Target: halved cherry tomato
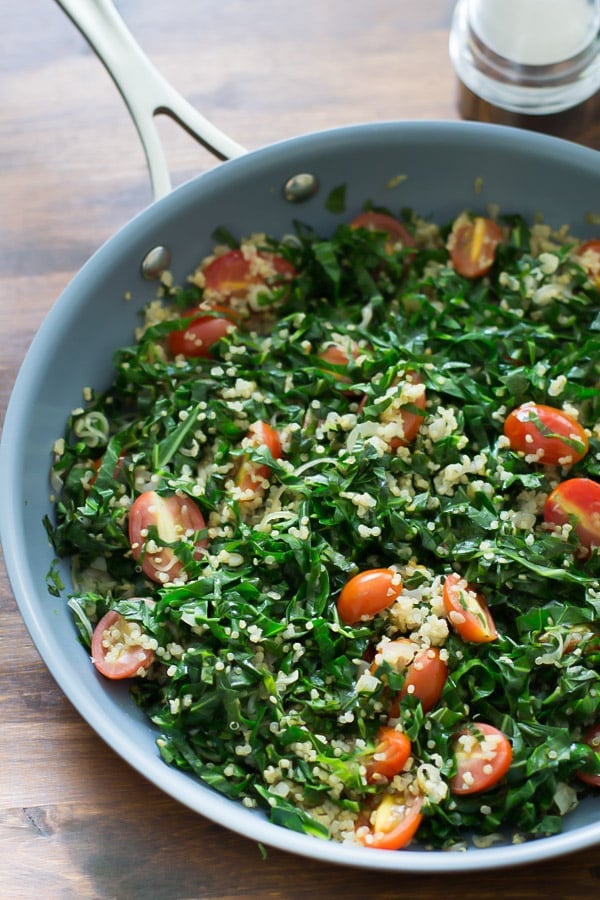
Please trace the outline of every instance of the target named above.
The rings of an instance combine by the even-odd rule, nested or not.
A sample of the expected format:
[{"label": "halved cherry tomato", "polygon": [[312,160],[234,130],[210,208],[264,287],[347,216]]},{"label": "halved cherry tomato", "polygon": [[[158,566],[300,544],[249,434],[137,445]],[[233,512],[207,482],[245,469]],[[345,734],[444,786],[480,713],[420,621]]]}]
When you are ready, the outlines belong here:
[{"label": "halved cherry tomato", "polygon": [[362,620],[370,619],[393,603],[402,592],[402,581],[398,574],[389,569],[380,568],[363,571],[351,578],[343,587],[337,602],[337,607],[340,618],[346,624],[355,624]]},{"label": "halved cherry tomato", "polygon": [[576,534],[582,546],[589,550],[592,546],[600,547],[600,484],[588,478],[573,478],[561,482],[549,495],[544,506],[544,521],[549,524],[556,525],[563,525],[573,521]]},{"label": "halved cherry tomato", "polygon": [[163,541],[167,544],[182,541],[190,542],[193,538],[194,559],[200,559],[207,542],[204,538],[194,539],[195,535],[205,529],[206,525],[204,518],[195,502],[186,495],[173,494],[168,496],[160,495],[154,491],[146,491],[138,496],[134,501],[129,512],[129,539],[133,557],[136,561],[141,558],[142,569],[148,578],[159,583],[165,583],[180,577],[184,571],[184,566],[181,560],[176,556],[174,548],[163,546],[148,546],[148,530],[154,525],[158,536],[158,541]]},{"label": "halved cherry tomato", "polygon": [[507,417],[504,424],[504,434],[509,439],[512,450],[530,455],[538,454],[538,461],[543,464],[556,465],[571,465],[582,459],[588,451],[589,445],[588,436],[580,423],[571,416],[559,409],[530,401],[523,404],[512,411]]},{"label": "halved cherry tomato", "polygon": [[388,726],[383,726],[377,734],[376,745],[365,764],[367,783],[376,783],[384,779],[390,779],[401,772],[410,756],[411,750],[411,742],[406,734]]},{"label": "halved cherry tomato", "polygon": [[[346,350],[338,345],[331,344],[318,352],[318,358],[329,365],[345,369],[349,363],[349,356]],[[350,383],[351,379],[340,371],[330,370],[328,367],[326,370],[338,381],[342,383]],[[353,354],[355,358],[358,354],[358,349]]]},{"label": "halved cherry tomato", "polygon": [[498,729],[486,723],[476,722],[463,729],[454,739],[453,748],[458,770],[449,783],[452,794],[464,795],[482,792],[494,786],[507,773],[512,761],[512,747],[506,736]]},{"label": "halved cherry tomato", "polygon": [[334,366],[342,367],[349,365],[349,357],[347,352],[339,345],[331,344],[318,353],[318,358]]},{"label": "halved cherry tomato", "polygon": [[577,649],[579,655],[584,654],[600,653],[600,635],[593,630],[588,623],[571,625],[565,631],[558,631],[554,629],[542,632],[538,639],[541,645],[552,645],[556,647],[562,638],[562,656],[575,652]]},{"label": "halved cherry tomato", "polygon": [[354,229],[360,228],[364,228],[370,231],[378,231],[387,233],[391,239],[386,245],[386,250],[388,253],[392,252],[396,243],[401,243],[403,247],[416,247],[415,239],[405,226],[395,218],[387,214],[373,211],[367,211],[356,216],[350,223],[350,227]]},{"label": "halved cherry tomato", "polygon": [[421,809],[423,802],[423,795],[411,796],[406,796],[399,794],[385,794],[379,804],[369,818],[369,825],[359,825],[356,832],[357,837],[365,847],[386,850],[399,850],[410,842],[420,826],[422,819]]},{"label": "halved cherry tomato", "polygon": [[245,255],[242,250],[235,249],[213,258],[203,271],[205,290],[209,295],[213,292],[224,297],[243,297],[250,287],[293,278],[296,274],[294,266],[281,256],[268,252],[258,251],[255,256]]},{"label": "halved cherry tomato", "polygon": [[411,663],[407,667],[405,680],[402,688],[390,709],[390,718],[398,718],[400,704],[405,697],[410,696],[417,698],[421,703],[424,712],[429,712],[436,705],[442,694],[448,675],[449,668],[447,662],[441,658],[440,651],[438,647],[428,647],[418,652]]},{"label": "halved cherry tomato", "polygon": [[498,634],[491,613],[483,596],[472,587],[457,573],[452,573],[446,577],[443,587],[443,603],[451,625],[465,641],[476,642],[490,642],[498,638]]},{"label": "halved cherry tomato", "polygon": [[[563,644],[563,654],[571,653],[579,647],[586,655],[600,652],[600,635],[596,633],[587,625],[574,625],[569,628]],[[580,647],[583,642],[585,647]]]},{"label": "halved cherry tomato", "polygon": [[214,306],[210,310],[190,309],[184,313],[183,317],[190,317],[192,321],[184,328],[169,332],[168,337],[169,349],[174,356],[180,354],[192,358],[210,358],[212,346],[233,331],[239,325],[240,319],[239,315],[228,307]]},{"label": "halved cherry tomato", "polygon": [[91,649],[92,661],[97,670],[106,677],[116,680],[134,677],[142,670],[149,668],[155,657],[153,650],[143,646],[146,639],[138,623],[130,622],[114,610],[109,610],[98,623],[93,632]]},{"label": "halved cherry tomato", "polygon": [[405,637],[383,642],[377,647],[371,671],[383,681],[387,682],[386,674],[383,667],[385,663],[400,674],[405,673],[404,684],[390,707],[389,718],[397,718],[400,713],[400,702],[408,695],[418,698],[425,712],[430,711],[438,701],[442,693],[449,671],[447,662],[441,658],[440,650],[435,647],[427,647],[417,651],[415,643]]},{"label": "halved cherry tomato", "polygon": [[[405,407],[413,406],[420,410],[426,411],[426,393],[423,387],[423,391],[413,392],[415,396],[399,407],[393,401],[382,413],[380,418],[382,423],[386,424],[395,421],[401,424],[403,437],[393,437],[390,442],[390,446],[393,452],[401,446],[405,446],[414,441],[420,429],[424,419],[424,413],[413,412]],[[398,396],[402,397],[403,387],[406,383],[410,385],[423,385],[423,380],[417,372],[409,371],[404,377],[397,380]]]},{"label": "halved cherry tomato", "polygon": [[[584,736],[584,743],[588,744],[597,754],[600,754],[600,723],[591,727]],[[578,772],[577,777],[585,783],[596,787],[600,787],[600,774],[583,772]]]},{"label": "halved cherry tomato", "polygon": [[576,255],[580,263],[586,271],[596,288],[600,289],[600,239],[593,239],[582,244],[578,249]]},{"label": "halved cherry tomato", "polygon": [[494,262],[496,249],[503,237],[501,229],[493,220],[483,217],[476,217],[472,220],[465,216],[461,216],[455,222],[447,243],[447,247],[455,270],[461,275],[467,278],[476,278],[485,275],[491,268]]},{"label": "halved cherry tomato", "polygon": [[[252,461],[249,457],[245,456],[242,460],[235,479],[237,487],[243,492],[250,491],[255,495],[264,489],[264,481],[269,478],[271,471],[268,465]],[[281,441],[278,432],[267,423],[263,421],[259,421],[250,426],[247,438],[253,447],[266,447],[274,459],[279,459],[282,455]]]}]

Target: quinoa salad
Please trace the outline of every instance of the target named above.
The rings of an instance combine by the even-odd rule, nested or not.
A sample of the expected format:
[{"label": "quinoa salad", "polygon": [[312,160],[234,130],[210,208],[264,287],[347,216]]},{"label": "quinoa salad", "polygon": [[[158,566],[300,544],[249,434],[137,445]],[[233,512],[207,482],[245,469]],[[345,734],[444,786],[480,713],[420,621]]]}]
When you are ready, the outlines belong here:
[{"label": "quinoa salad", "polygon": [[[116,350],[114,383],[102,393],[88,387],[55,446],[51,475],[54,516],[45,523],[58,558],[71,558],[72,586],[67,598],[79,637],[101,678],[128,679],[132,696],[157,728],[157,750],[165,761],[249,808],[262,808],[273,823],[326,839],[393,851],[410,845],[444,850],[559,833],[563,816],[600,787],[600,240],[582,241],[512,215],[461,213],[444,225],[368,206],[325,238],[303,224],[281,239],[258,234],[239,240],[220,228],[213,251],[181,286],[164,273],[159,295],[144,311],[133,345]],[[47,579],[52,594],[66,593],[54,568]]]}]

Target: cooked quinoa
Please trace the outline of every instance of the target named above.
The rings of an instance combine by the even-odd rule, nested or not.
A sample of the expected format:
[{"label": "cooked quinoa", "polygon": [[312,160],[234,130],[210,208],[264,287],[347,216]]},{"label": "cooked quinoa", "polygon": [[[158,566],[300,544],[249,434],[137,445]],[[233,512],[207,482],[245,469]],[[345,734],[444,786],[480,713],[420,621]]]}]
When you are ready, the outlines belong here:
[{"label": "cooked quinoa", "polygon": [[[136,647],[141,660],[131,672],[132,695],[157,727],[157,748],[164,759],[249,808],[262,807],[276,823],[321,837],[378,847],[394,821],[419,813],[418,842],[431,847],[458,847],[471,836],[479,847],[507,834],[515,840],[559,832],[562,818],[592,786],[579,775],[600,773],[600,758],[585,736],[599,720],[600,561],[594,544],[583,553],[576,520],[556,524],[545,519],[548,497],[566,478],[600,479],[600,346],[598,260],[578,253],[580,244],[567,233],[509,216],[493,224],[502,233],[487,270],[465,276],[449,249],[456,245],[455,222],[439,226],[406,212],[403,225],[410,239],[343,225],[326,239],[303,227],[281,241],[260,235],[216,247],[181,287],[164,278],[160,297],[148,306],[133,345],[115,352],[115,380],[106,392],[84,387],[84,405],[71,414],[65,434],[54,443],[55,522],[47,523],[57,554],[73,559],[73,590],[68,599],[82,641],[108,678]],[[504,431],[509,413],[529,402],[548,405],[582,427],[587,451],[580,460],[571,451],[580,431],[568,435],[565,456],[549,463],[535,440],[522,451]],[[388,586],[383,603],[350,621],[343,611],[351,579],[371,572]],[[403,736],[408,752],[395,772],[389,770],[386,728]],[[484,775],[493,777],[500,747],[511,753],[507,768],[484,789],[471,759],[478,755]],[[226,319],[219,339],[210,344],[196,320]],[[458,578],[460,608],[448,608],[451,581]],[[477,638],[464,637],[474,609],[481,622]],[[441,681],[435,698],[429,696],[431,672]],[[236,262],[215,285],[213,272]],[[462,211],[456,223],[481,221]],[[481,597],[493,623],[484,623]]]}]

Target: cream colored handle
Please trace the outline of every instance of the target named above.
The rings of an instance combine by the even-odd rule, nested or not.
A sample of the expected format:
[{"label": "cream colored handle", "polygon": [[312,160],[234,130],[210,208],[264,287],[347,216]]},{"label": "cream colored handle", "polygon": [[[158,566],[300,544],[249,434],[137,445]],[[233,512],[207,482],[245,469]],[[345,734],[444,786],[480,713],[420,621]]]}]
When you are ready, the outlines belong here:
[{"label": "cream colored handle", "polygon": [[166,158],[155,121],[156,114],[165,114],[171,117],[219,159],[228,159],[242,155],[247,151],[206,119],[184,98],[172,86],[153,65],[135,40],[110,0],[56,0],[80,31],[104,65],[121,93],[136,127],[145,152],[154,200],[170,192],[172,185]]}]

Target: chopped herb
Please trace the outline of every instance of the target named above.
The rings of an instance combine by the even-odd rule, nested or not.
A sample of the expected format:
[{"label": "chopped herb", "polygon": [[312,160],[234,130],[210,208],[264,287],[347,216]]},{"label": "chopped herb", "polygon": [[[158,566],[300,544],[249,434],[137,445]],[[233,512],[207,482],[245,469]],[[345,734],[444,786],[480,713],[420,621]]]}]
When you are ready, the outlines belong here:
[{"label": "chopped herb", "polygon": [[335,214],[340,214],[344,212],[346,208],[346,185],[340,185],[331,191],[325,203],[326,208],[331,212]]}]

